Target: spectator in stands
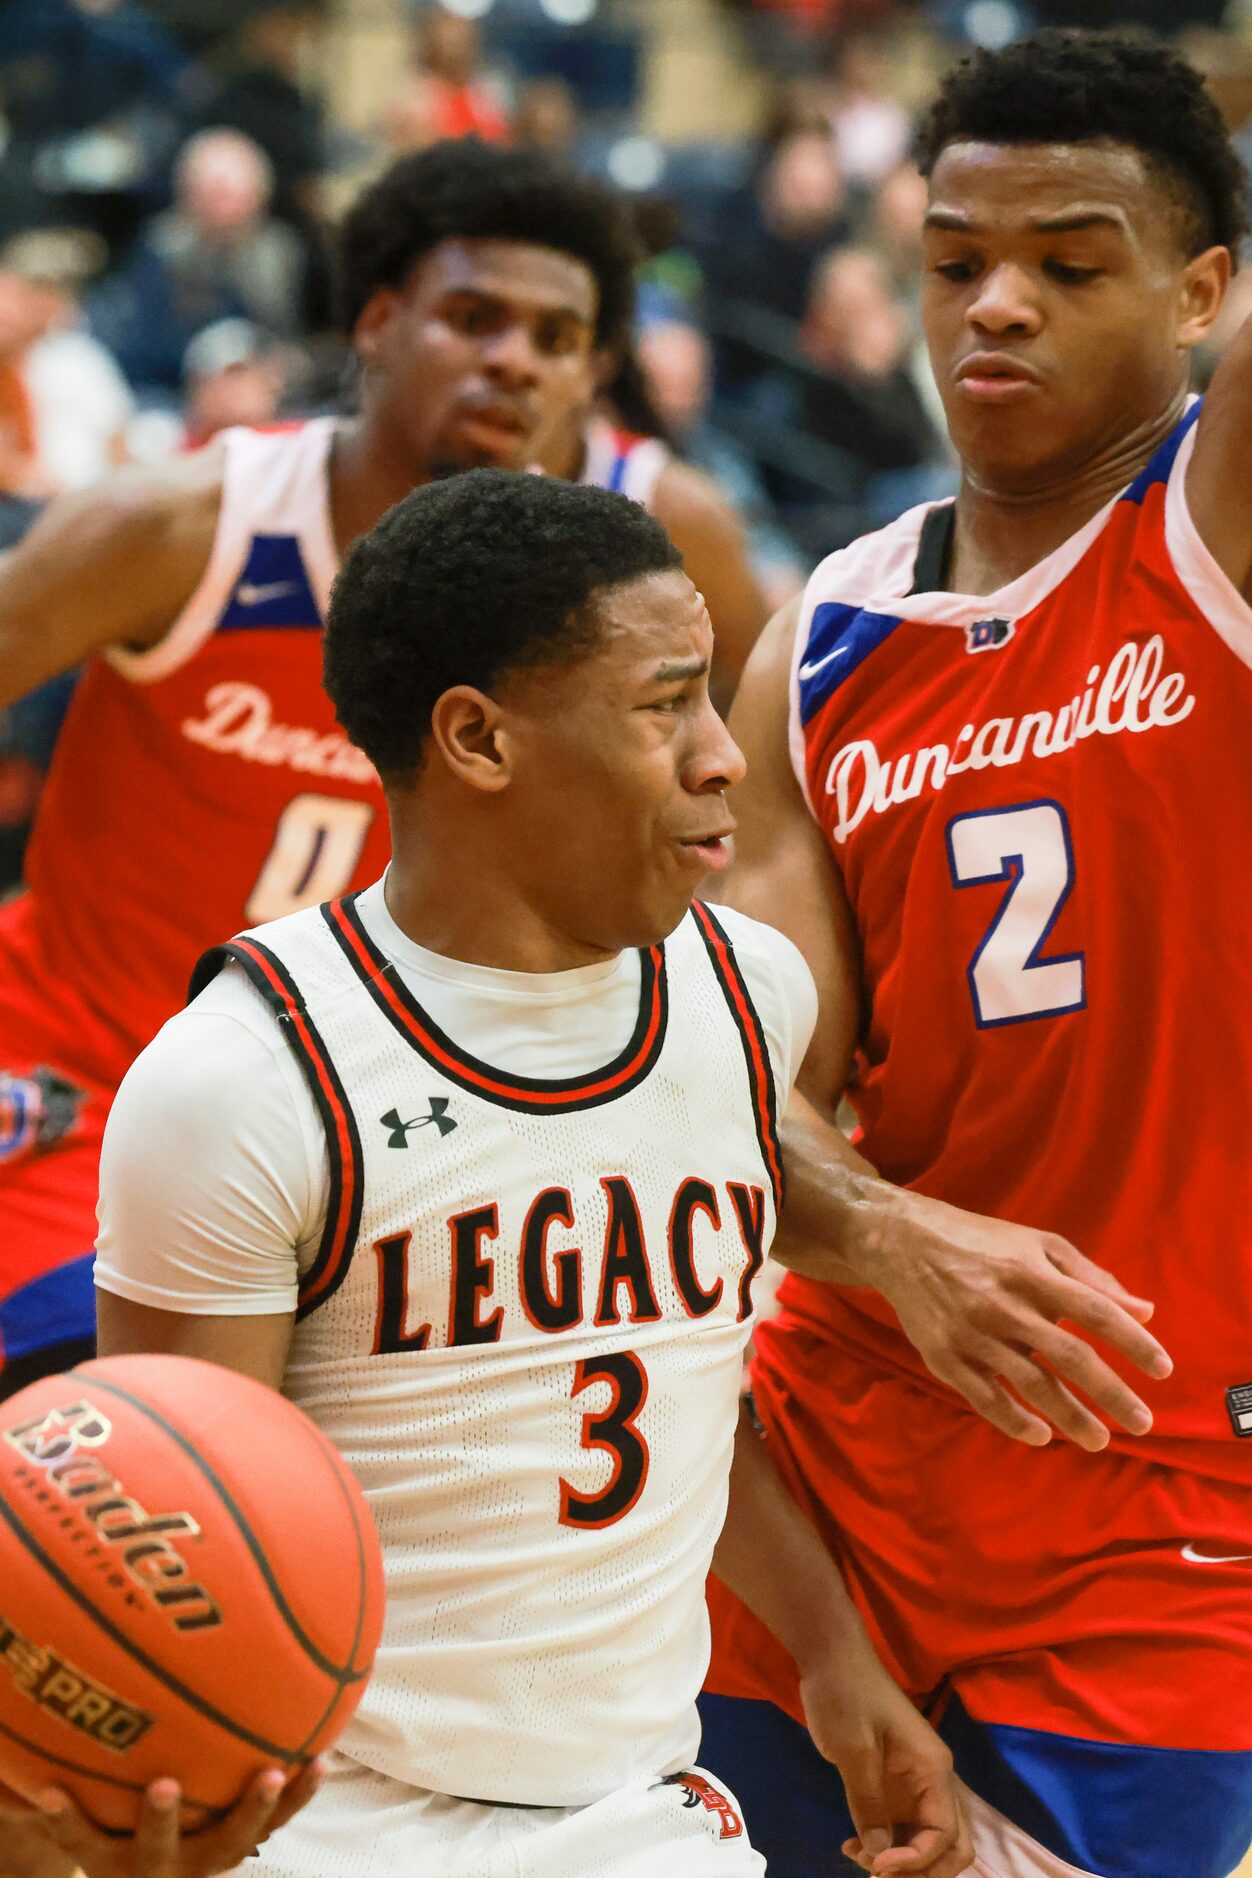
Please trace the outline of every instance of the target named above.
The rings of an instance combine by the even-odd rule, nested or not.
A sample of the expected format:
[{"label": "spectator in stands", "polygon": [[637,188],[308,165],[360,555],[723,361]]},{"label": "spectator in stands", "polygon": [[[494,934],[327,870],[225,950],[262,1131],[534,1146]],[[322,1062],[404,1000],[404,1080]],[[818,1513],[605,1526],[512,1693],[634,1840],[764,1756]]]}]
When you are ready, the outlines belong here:
[{"label": "spectator in stands", "polygon": [[773,611],[802,589],[809,569],[779,524],[755,464],[738,443],[709,419],[709,405],[712,386],[711,354],[708,339],[696,325],[672,318],[645,325],[638,338],[635,349],[652,406],[684,460],[708,475],[734,507],[745,527],[751,563]]},{"label": "spectator in stands", "polygon": [[489,142],[505,142],[509,136],[509,121],[483,75],[481,42],[476,21],[435,4],[422,15],[415,35],[412,66],[386,111],[383,130],[389,148],[396,153],[422,148],[436,141],[473,135]]},{"label": "spectator in stands", "polygon": [[174,206],[153,220],[127,266],[98,291],[92,302],[93,326],[115,353],[134,384],[176,389],[180,382],[183,352],[193,335],[212,320],[234,316],[251,318],[282,335],[299,330],[306,251],[297,232],[268,213],[273,173],[263,150],[235,130],[198,132],[185,146],[176,169]]},{"label": "spectator in stands", "polygon": [[515,105],[512,124],[512,141],[519,147],[540,149],[559,156],[569,156],[575,144],[579,127],[577,102],[571,86],[561,77],[543,77],[530,80],[520,88]]},{"label": "spectator in stands", "polygon": [[865,476],[865,499],[874,513],[871,526],[887,521],[912,503],[937,492],[936,479],[947,487],[944,452],[915,375],[908,312],[893,295],[882,261],[868,249],[848,248],[831,252],[817,271],[800,341],[808,369],[803,378],[803,417],[806,430],[824,442],[837,445],[859,464]]},{"label": "spectator in stands", "polygon": [[217,322],[196,335],[186,350],[184,361],[186,448],[199,448],[220,431],[235,426],[272,426],[279,417],[288,383],[293,348],[283,346],[262,329],[247,320],[233,319]]},{"label": "spectator in stands", "polygon": [[84,279],[103,259],[103,244],[83,230],[38,228],[13,237],[0,250],[0,488],[6,495],[37,498],[90,485],[125,460],[124,432],[134,404],[129,389],[109,352],[79,326],[76,295]]},{"label": "spectator in stands", "polygon": [[814,266],[823,253],[847,235],[846,188],[828,129],[823,126],[789,131],[766,154],[750,187],[729,199],[704,264],[711,304],[719,299],[749,303],[794,321],[804,316]]},{"label": "spectator in stands", "polygon": [[904,160],[879,182],[872,198],[866,232],[867,243],[882,262],[893,293],[915,309],[920,291],[922,230],[927,198],[927,185],[912,161]]},{"label": "spectator in stands", "polygon": [[838,42],[831,64],[827,109],[841,170],[851,184],[875,185],[907,156],[912,138],[911,118],[892,93],[891,67],[884,41],[877,35],[859,31]]},{"label": "spectator in stands", "polygon": [[318,222],[317,186],[326,161],[326,141],[321,103],[301,83],[307,45],[325,10],[325,0],[251,0],[243,12],[223,75],[209,96],[198,119],[200,128],[234,128],[262,149],[270,161],[273,179],[271,209],[275,215],[307,233]]}]

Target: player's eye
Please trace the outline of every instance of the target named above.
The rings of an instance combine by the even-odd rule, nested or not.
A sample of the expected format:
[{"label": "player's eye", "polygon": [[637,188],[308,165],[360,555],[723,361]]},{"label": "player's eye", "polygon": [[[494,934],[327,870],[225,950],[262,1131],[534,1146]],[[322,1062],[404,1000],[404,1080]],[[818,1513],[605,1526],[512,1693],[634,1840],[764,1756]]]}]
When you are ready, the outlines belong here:
[{"label": "player's eye", "polygon": [[544,355],[556,357],[567,356],[577,349],[580,329],[569,322],[563,322],[541,327],[538,336],[538,348]]},{"label": "player's eye", "polygon": [[952,282],[967,282],[973,279],[977,270],[977,264],[971,256],[960,259],[938,262],[934,266],[934,271],[942,277]]},{"label": "player's eye", "polygon": [[445,319],[457,331],[468,336],[476,336],[492,331],[497,321],[495,311],[489,305],[478,302],[458,302],[445,309]]},{"label": "player's eye", "polygon": [[1053,279],[1063,284],[1072,285],[1080,285],[1095,279],[1102,270],[1087,266],[1078,266],[1050,258],[1044,264],[1045,272]]}]

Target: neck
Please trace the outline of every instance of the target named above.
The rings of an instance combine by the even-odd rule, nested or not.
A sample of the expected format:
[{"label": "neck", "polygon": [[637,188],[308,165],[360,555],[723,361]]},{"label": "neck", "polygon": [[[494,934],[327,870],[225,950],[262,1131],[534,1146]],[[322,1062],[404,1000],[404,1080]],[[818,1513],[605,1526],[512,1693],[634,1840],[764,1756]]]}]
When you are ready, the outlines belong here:
[{"label": "neck", "polygon": [[948,585],[955,591],[975,595],[992,593],[1046,558],[1130,483],[1174,428],[1183,413],[1187,391],[1182,387],[1164,410],[1096,452],[1076,470],[1066,466],[1043,472],[1029,487],[1016,488],[967,460],[957,501],[954,549]]},{"label": "neck", "polygon": [[430,478],[424,466],[416,467],[411,456],[383,433],[368,411],[337,430],[332,443],[329,468],[330,508],[336,545],[342,557],[359,537],[369,532],[389,508]]},{"label": "neck", "polygon": [[[385,895],[388,913],[407,937],[433,952],[461,962],[521,973],[553,973],[603,962],[617,956],[617,949],[592,944],[555,931],[506,874],[490,851],[470,838],[421,845],[395,841],[396,853],[387,876]],[[398,833],[393,808],[393,833]]]}]

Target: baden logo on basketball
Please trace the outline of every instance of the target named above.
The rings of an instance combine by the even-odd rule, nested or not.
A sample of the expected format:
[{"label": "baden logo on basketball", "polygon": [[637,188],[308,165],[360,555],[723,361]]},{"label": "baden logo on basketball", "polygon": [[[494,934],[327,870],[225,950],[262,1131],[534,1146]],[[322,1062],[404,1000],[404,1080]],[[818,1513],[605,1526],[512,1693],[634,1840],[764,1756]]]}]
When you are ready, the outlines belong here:
[{"label": "baden logo on basketball", "polygon": [[84,1401],[51,1410],[40,1419],[6,1431],[4,1438],[64,1497],[104,1544],[120,1546],[119,1562],[135,1585],[172,1616],[174,1627],[182,1632],[221,1625],[222,1610],[203,1586],[188,1578],[189,1568],[168,1535],[199,1536],[200,1526],[187,1511],[152,1515],[126,1493],[122,1483],[89,1451],[104,1446],[113,1430],[107,1417]]}]

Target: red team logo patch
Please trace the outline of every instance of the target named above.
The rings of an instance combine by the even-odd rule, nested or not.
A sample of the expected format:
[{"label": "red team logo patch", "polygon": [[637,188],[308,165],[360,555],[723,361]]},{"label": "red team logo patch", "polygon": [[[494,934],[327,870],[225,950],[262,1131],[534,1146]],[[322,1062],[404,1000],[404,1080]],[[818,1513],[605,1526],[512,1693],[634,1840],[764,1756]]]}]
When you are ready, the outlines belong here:
[{"label": "red team logo patch", "polygon": [[73,1129],[84,1099],[83,1092],[48,1068],[41,1067],[21,1078],[0,1071],[0,1167],[23,1159],[53,1145]]},{"label": "red team logo patch", "polygon": [[667,1777],[665,1784],[681,1786],[687,1796],[682,1803],[684,1807],[690,1808],[702,1805],[707,1811],[719,1814],[721,1825],[719,1839],[737,1838],[743,1834],[743,1822],[735,1807],[726,1794],[704,1775],[689,1770]]}]

